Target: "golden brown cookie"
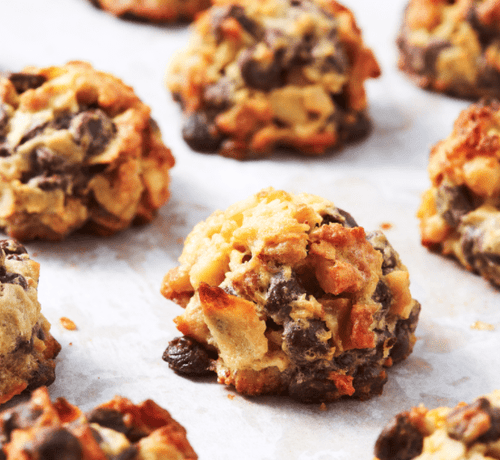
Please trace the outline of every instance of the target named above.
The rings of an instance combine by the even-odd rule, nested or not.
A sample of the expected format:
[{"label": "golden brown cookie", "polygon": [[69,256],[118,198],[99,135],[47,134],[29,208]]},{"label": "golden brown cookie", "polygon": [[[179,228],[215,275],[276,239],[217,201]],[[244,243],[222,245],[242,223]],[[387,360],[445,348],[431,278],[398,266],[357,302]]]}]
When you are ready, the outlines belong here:
[{"label": "golden brown cookie", "polygon": [[294,195],[274,189],[267,189],[231,206],[224,212],[218,211],[196,226],[186,239],[179,266],[169,271],[164,278],[161,293],[186,309],[176,320],[177,327],[185,336],[171,341],[163,357],[176,372],[187,375],[216,372],[220,383],[231,384],[242,394],[282,393],[304,402],[332,401],[343,396],[365,399],[380,394],[387,379],[386,369],[409,356],[413,348],[420,305],[410,296],[408,271],[380,230],[367,234],[350,215],[320,197],[307,194]]},{"label": "golden brown cookie", "polygon": [[89,0],[96,6],[111,13],[116,16],[138,18],[153,22],[171,22],[179,20],[190,20],[194,18],[197,13],[209,7],[211,0]]},{"label": "golden brown cookie", "polygon": [[60,344],[50,335],[50,325],[41,312],[41,308],[37,295],[40,265],[30,258],[24,246],[12,240],[0,240],[0,405],[25,390],[30,391],[42,385],[49,385],[55,380],[55,358],[61,349]]},{"label": "golden brown cookie", "polygon": [[456,121],[452,133],[445,139],[436,144],[431,151],[428,169],[431,181],[431,188],[424,193],[418,213],[420,225],[422,244],[432,250],[456,257],[465,268],[480,274],[494,284],[500,287],[500,103],[494,102],[490,104],[474,104],[462,112]]},{"label": "golden brown cookie", "polygon": [[500,97],[500,2],[496,0],[410,0],[405,11],[403,24],[397,41],[400,53],[399,67],[408,74],[417,85],[426,88],[460,97],[477,99],[481,97]]},{"label": "golden brown cookie", "polygon": [[169,199],[169,170],[175,163],[169,149],[162,143],[160,131],[150,115],[150,108],[140,101],[131,88],[112,75],[95,70],[88,63],[71,62],[61,67],[27,68],[22,72],[0,76],[0,224],[10,236],[23,240],[38,238],[57,240],[80,228],[105,235],[124,229],[133,223],[150,221],[158,208]]},{"label": "golden brown cookie", "polygon": [[170,416],[168,412],[151,400],[147,400],[138,405],[120,396],[98,406],[87,414],[83,414],[78,407],[72,405],[63,398],[58,398],[55,402],[51,402],[47,389],[43,387],[33,392],[30,400],[0,413],[0,457],[6,460],[50,459],[83,460],[197,460],[197,456],[186,438],[186,430]]},{"label": "golden brown cookie", "polygon": [[430,410],[421,405],[399,414],[386,426],[378,438],[375,447],[375,455],[380,460],[473,460],[500,459],[500,390],[479,398],[470,404],[460,403],[454,408],[442,407]]},{"label": "golden brown cookie", "polygon": [[351,11],[333,0],[253,0],[231,1],[221,0],[203,14],[194,24],[189,47],[174,57],[167,76],[167,84],[175,99],[180,102],[184,113],[183,137],[192,149],[203,152],[216,152],[222,155],[240,159],[270,154],[276,147],[285,146],[307,155],[320,155],[330,148],[340,146],[346,141],[360,138],[367,134],[370,124],[367,114],[367,100],[363,84],[366,79],[379,76],[380,70],[373,54],[363,43],[361,32]]}]

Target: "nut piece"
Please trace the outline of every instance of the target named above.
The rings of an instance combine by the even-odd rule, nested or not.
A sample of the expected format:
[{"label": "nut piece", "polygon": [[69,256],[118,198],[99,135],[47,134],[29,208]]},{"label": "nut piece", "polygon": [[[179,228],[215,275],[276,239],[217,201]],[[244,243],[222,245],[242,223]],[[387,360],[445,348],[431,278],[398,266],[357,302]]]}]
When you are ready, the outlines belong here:
[{"label": "nut piece", "polygon": [[380,230],[367,235],[351,216],[320,197],[306,194],[294,195],[269,188],[210,217],[196,226],[186,240],[179,266],[169,271],[163,279],[162,294],[185,308],[185,313],[175,319],[178,329],[186,337],[174,339],[162,356],[177,373],[190,375],[215,371],[220,383],[231,384],[242,394],[282,393],[304,402],[332,401],[344,396],[366,399],[381,392],[387,378],[386,369],[409,355],[413,347],[420,306],[410,295],[408,272]]}]

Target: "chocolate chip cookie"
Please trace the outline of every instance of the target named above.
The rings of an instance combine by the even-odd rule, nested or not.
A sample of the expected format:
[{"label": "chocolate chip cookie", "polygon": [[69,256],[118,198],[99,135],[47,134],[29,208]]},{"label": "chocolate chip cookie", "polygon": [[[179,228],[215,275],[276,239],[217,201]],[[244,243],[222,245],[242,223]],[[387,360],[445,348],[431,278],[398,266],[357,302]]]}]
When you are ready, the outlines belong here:
[{"label": "chocolate chip cookie", "polygon": [[332,401],[344,396],[364,399],[380,394],[387,379],[387,369],[408,356],[412,351],[420,306],[410,295],[408,271],[381,231],[366,233],[350,215],[322,197],[306,194],[294,195],[270,188],[214,214],[196,226],[187,238],[178,266],[165,275],[161,289],[162,295],[185,308],[185,312],[174,320],[183,336],[171,341],[162,357],[177,373],[185,375],[199,375],[215,372],[220,383],[233,385],[240,394],[282,393],[304,402]]},{"label": "chocolate chip cookie", "polygon": [[63,238],[73,231],[83,228],[92,232],[105,235],[124,229],[133,223],[150,221],[158,208],[166,202],[169,196],[169,170],[175,163],[169,149],[162,142],[159,128],[150,116],[150,108],[139,100],[132,89],[114,76],[93,69],[88,63],[71,62],[61,67],[27,68],[20,73],[13,73],[0,76],[0,225],[9,235],[21,240],[37,238],[56,240]]},{"label": "chocolate chip cookie", "polygon": [[418,213],[420,225],[422,244],[432,250],[453,256],[468,269],[481,275],[495,285],[500,286],[500,102],[473,104],[459,115],[451,134],[432,148],[428,168],[432,187],[424,193]]},{"label": "chocolate chip cookie", "polygon": [[460,403],[454,408],[442,407],[430,410],[421,405],[399,414],[386,426],[378,438],[375,447],[375,454],[378,460],[445,459],[461,460],[470,459],[495,459],[499,458],[498,442],[500,438],[500,390],[479,398],[470,404]]},{"label": "chocolate chip cookie", "polygon": [[55,359],[61,348],[59,343],[50,335],[50,325],[41,312],[41,308],[37,295],[37,291],[40,265],[30,258],[24,246],[12,240],[0,240],[0,405],[25,390],[30,391],[43,385],[49,385],[55,380]]},{"label": "chocolate chip cookie", "polygon": [[79,408],[69,403],[63,397],[51,402],[46,386],[34,391],[29,401],[0,413],[0,458],[7,460],[34,459],[99,460],[197,460],[197,456],[186,438],[186,430],[170,416],[168,412],[151,400],[147,400],[138,405],[120,396],[115,396],[112,400],[98,406],[88,413],[83,415]]},{"label": "chocolate chip cookie", "polygon": [[94,5],[119,17],[132,18],[137,18],[148,21],[157,23],[166,22],[171,22],[179,20],[192,20],[197,13],[209,7],[211,0],[90,0]]},{"label": "chocolate chip cookie", "polygon": [[477,99],[481,97],[500,97],[500,3],[496,0],[410,0],[405,11],[403,24],[397,41],[400,53],[399,67],[410,76],[415,83],[422,87],[460,97]]},{"label": "chocolate chip cookie", "polygon": [[219,1],[194,23],[190,45],[173,59],[167,77],[167,84],[174,97],[182,106],[185,118],[182,133],[185,140],[193,150],[203,152],[216,152],[224,156],[240,159],[270,154],[276,147],[285,146],[307,155],[320,155],[330,148],[366,135],[370,127],[364,83],[365,79],[379,76],[380,70],[373,54],[364,44],[352,12],[335,1],[283,0],[244,1],[237,2]]}]

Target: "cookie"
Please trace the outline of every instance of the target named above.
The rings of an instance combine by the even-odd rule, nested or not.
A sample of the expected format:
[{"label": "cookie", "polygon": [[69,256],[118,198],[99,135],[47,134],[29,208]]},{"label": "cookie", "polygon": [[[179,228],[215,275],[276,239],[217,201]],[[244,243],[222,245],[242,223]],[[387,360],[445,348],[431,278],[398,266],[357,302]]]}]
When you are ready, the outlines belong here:
[{"label": "cookie", "polygon": [[43,385],[49,385],[55,380],[55,359],[61,348],[59,343],[50,335],[50,325],[41,312],[41,308],[37,295],[37,291],[40,265],[30,258],[24,246],[12,240],[0,240],[0,404],[4,403],[24,391],[30,391]]},{"label": "cookie", "polygon": [[288,147],[306,155],[322,155],[328,149],[365,136],[370,127],[364,81],[368,78],[379,76],[380,70],[373,53],[364,45],[361,33],[350,10],[331,0],[244,0],[236,2],[219,1],[196,20],[188,48],[174,57],[167,75],[167,85],[176,100],[180,102],[184,112],[183,137],[192,150],[203,152],[216,152],[224,156],[240,159],[270,154],[276,147]]},{"label": "cookie", "polygon": [[162,295],[185,308],[185,312],[174,320],[183,336],[171,341],[162,357],[175,371],[183,375],[197,375],[215,372],[220,383],[233,385],[239,393],[250,395],[270,393],[285,394],[304,402],[328,402],[344,396],[363,399],[380,394],[387,379],[386,369],[407,357],[412,351],[420,306],[410,295],[408,271],[381,231],[366,233],[349,214],[320,197],[307,194],[294,195],[270,188],[231,206],[225,212],[217,211],[206,220],[196,225],[186,240],[179,264],[165,275],[161,289]]},{"label": "cookie", "polygon": [[418,86],[459,97],[477,99],[481,97],[500,97],[500,51],[499,47],[500,31],[500,4],[494,0],[410,0],[405,11],[403,23],[397,41],[399,49],[399,68],[408,74]]},{"label": "cookie", "polygon": [[423,195],[418,214],[420,225],[422,244],[432,250],[455,257],[465,268],[481,275],[495,285],[500,286],[500,104],[496,102],[474,104],[462,111],[455,123],[451,134],[432,148],[428,168],[431,186]]},{"label": "cookie", "polygon": [[0,76],[0,226],[11,236],[21,240],[38,239],[60,240],[79,228],[105,236],[126,228],[136,222],[148,222],[169,197],[169,170],[175,163],[170,151],[162,142],[159,128],[150,116],[150,108],[139,100],[131,88],[113,76],[93,69],[89,63],[71,62],[61,67],[27,68],[22,72]]},{"label": "cookie", "polygon": [[6,460],[37,459],[93,460],[197,460],[197,456],[186,438],[186,430],[170,416],[168,412],[151,400],[147,400],[138,405],[120,396],[116,396],[111,400],[98,406],[88,413],[84,415],[79,408],[69,403],[63,397],[51,402],[46,386],[34,391],[30,400],[0,413],[0,457]]},{"label": "cookie", "polygon": [[181,20],[192,20],[196,14],[210,6],[210,0],[112,0],[89,0],[96,6],[118,17],[135,18],[157,23],[166,22],[171,22]]},{"label": "cookie", "polygon": [[375,455],[380,460],[397,460],[426,459],[442,460],[488,459],[499,458],[500,422],[500,391],[496,390],[491,394],[480,397],[470,404],[460,403],[455,408],[441,407],[430,410],[421,405],[399,414],[386,426],[377,439],[375,447]]}]

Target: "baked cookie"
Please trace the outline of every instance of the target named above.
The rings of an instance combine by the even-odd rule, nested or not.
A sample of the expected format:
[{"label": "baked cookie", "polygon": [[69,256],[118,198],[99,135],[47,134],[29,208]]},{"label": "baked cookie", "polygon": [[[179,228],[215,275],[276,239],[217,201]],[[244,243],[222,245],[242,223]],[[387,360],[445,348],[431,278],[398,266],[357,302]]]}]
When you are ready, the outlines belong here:
[{"label": "baked cookie", "polygon": [[376,441],[375,454],[379,460],[409,460],[413,459],[430,460],[500,459],[500,391],[496,391],[490,394],[479,398],[470,404],[460,403],[454,408],[442,407],[430,410],[421,405],[410,410],[399,414],[386,426]]},{"label": "baked cookie", "polygon": [[431,151],[428,169],[432,187],[424,193],[418,213],[420,225],[422,244],[432,250],[456,257],[465,268],[480,274],[494,284],[500,287],[500,103],[494,102],[490,104],[477,103],[472,105],[461,113],[455,123],[452,133],[445,139],[434,146]]},{"label": "baked cookie", "polygon": [[71,62],[61,67],[25,68],[23,72],[0,76],[0,224],[10,236],[23,240],[38,238],[57,240],[82,227],[98,234],[110,234],[127,227],[133,222],[145,222],[151,220],[156,210],[168,199],[169,170],[175,163],[170,151],[162,142],[159,129],[150,116],[150,108],[140,101],[131,88],[113,76],[93,69],[88,63]]},{"label": "baked cookie", "polygon": [[225,212],[216,212],[205,221],[197,224],[186,240],[179,266],[169,271],[164,278],[161,290],[162,294],[185,308],[185,312],[175,319],[177,327],[185,336],[171,341],[163,357],[176,372],[189,375],[216,371],[220,383],[233,385],[242,394],[282,393],[304,402],[333,401],[345,395],[363,399],[380,394],[387,379],[386,369],[410,355],[415,341],[414,333],[421,305],[410,296],[408,271],[381,231],[366,234],[350,215],[322,198],[307,194],[293,195],[267,188],[254,196],[230,206]]},{"label": "baked cookie", "polygon": [[90,0],[94,5],[119,17],[137,18],[152,22],[171,22],[179,20],[192,20],[196,14],[210,6],[210,0]]},{"label": "baked cookie", "polygon": [[216,152],[222,155],[239,159],[269,154],[276,146],[290,147],[306,155],[321,155],[327,149],[364,136],[369,130],[364,82],[367,78],[379,76],[380,70],[373,54],[365,45],[352,13],[334,0],[244,0],[236,2],[220,0],[196,21],[188,48],[173,59],[167,78],[167,85],[183,109],[185,117],[182,135],[193,151]]},{"label": "baked cookie", "polygon": [[421,87],[460,97],[477,99],[484,96],[491,97],[500,97],[500,3],[496,0],[410,0],[404,15],[404,21],[397,41],[400,53],[399,66],[406,73]]},{"label": "baked cookie", "polygon": [[23,246],[12,240],[0,240],[0,404],[9,400],[14,396],[26,390],[30,391],[42,385],[49,385],[55,380],[55,358],[61,349],[60,344],[50,335],[50,325],[41,312],[41,308],[37,296],[37,291],[39,275],[39,264],[31,259]]},{"label": "baked cookie", "polygon": [[0,413],[0,458],[7,460],[18,460],[35,459],[46,460],[53,459],[78,460],[197,460],[197,456],[186,438],[186,430],[171,417],[169,413],[151,400],[147,400],[138,405],[118,395],[108,402],[98,406],[87,414],[83,414],[78,407],[72,405],[63,398],[58,398],[55,402],[51,402],[47,389],[43,387],[34,391],[30,400]]}]

